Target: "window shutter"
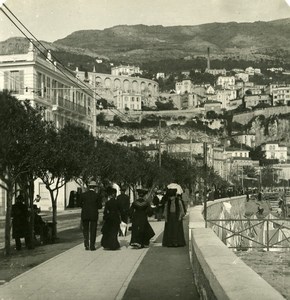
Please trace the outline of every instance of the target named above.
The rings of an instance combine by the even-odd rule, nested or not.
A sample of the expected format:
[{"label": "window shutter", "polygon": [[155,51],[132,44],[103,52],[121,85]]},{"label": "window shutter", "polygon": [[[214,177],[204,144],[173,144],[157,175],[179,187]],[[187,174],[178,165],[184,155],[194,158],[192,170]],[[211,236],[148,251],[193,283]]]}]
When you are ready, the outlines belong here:
[{"label": "window shutter", "polygon": [[9,75],[9,71],[5,71],[4,74],[4,89],[6,90],[10,89],[8,87],[9,82],[8,81]]},{"label": "window shutter", "polygon": [[23,95],[24,93],[24,70],[20,70],[19,78],[20,86],[20,90],[19,94]]}]

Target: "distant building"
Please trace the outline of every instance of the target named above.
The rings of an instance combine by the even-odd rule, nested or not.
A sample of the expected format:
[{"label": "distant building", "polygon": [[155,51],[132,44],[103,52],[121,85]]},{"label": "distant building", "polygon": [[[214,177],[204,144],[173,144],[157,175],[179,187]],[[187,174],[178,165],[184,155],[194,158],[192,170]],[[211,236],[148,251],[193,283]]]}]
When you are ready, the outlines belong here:
[{"label": "distant building", "polygon": [[267,104],[272,105],[272,100],[270,95],[268,94],[263,94],[265,95],[259,94],[261,95],[245,95],[243,98],[243,102],[246,108],[251,107],[252,107],[256,106],[260,104]]},{"label": "distant building", "polygon": [[142,101],[141,94],[138,94],[130,92],[124,92],[120,89],[114,92],[114,104],[117,109],[122,110],[139,110],[139,112],[142,108]]},{"label": "distant building", "polygon": [[111,75],[118,76],[130,76],[134,74],[142,74],[142,70],[141,72],[140,67],[135,66],[131,66],[127,65],[128,66],[123,65],[119,65],[121,66],[118,66],[111,68]]},{"label": "distant building", "polygon": [[278,159],[279,161],[279,163],[286,163],[287,161],[287,147],[285,146],[279,146],[279,144],[277,143],[271,143],[269,142],[261,145],[261,150],[265,152],[265,155],[266,159]]},{"label": "distant building", "polygon": [[208,67],[205,71],[205,73],[208,73],[214,75],[214,76],[221,75],[225,76],[226,74],[226,69],[208,69]]},{"label": "distant building", "polygon": [[244,82],[248,82],[249,80],[249,74],[242,72],[240,73],[235,74],[235,78],[238,79],[242,80]]},{"label": "distant building", "polygon": [[290,104],[290,84],[271,84],[266,88],[266,92],[272,95],[273,101],[273,105],[281,104],[288,105]]},{"label": "distant building", "polygon": [[282,72],[285,70],[281,67],[276,67],[278,68],[273,67],[271,68],[267,68],[268,71],[277,73],[278,72]]},{"label": "distant building", "polygon": [[[174,139],[176,140],[171,140],[166,142],[165,144],[167,153],[172,156],[179,158],[184,158],[193,161],[195,156],[199,155],[203,155],[203,146],[204,146],[203,142],[196,142],[192,141],[189,139],[183,140],[185,139]],[[213,147],[211,143],[207,144],[208,150],[208,165],[212,167],[213,161]]]},{"label": "distant building", "polygon": [[234,140],[238,143],[243,144],[252,148],[254,148],[256,145],[256,136],[255,134],[251,134],[237,133],[232,136]]},{"label": "distant building", "polygon": [[187,77],[190,75],[190,71],[182,71],[181,74]]},{"label": "distant building", "polygon": [[222,103],[218,101],[213,101],[209,100],[205,102],[204,105],[205,112],[212,111],[216,112],[217,113],[221,113],[222,111]]},{"label": "distant building", "polygon": [[193,90],[193,84],[191,80],[187,79],[185,80],[180,81],[182,82],[176,82],[175,87],[176,93],[178,94],[191,93]]},{"label": "distant building", "polygon": [[156,79],[163,78],[164,80],[165,76],[165,73],[161,72],[160,72],[156,74]]},{"label": "distant building", "polygon": [[227,109],[230,107],[230,101],[237,98],[237,91],[234,89],[216,89],[216,100],[221,103],[222,108]]},{"label": "distant building", "polygon": [[261,73],[261,69],[257,68],[249,67],[245,69],[245,73],[246,73],[251,76],[256,75],[262,74]]},{"label": "distant building", "polygon": [[233,76],[219,76],[216,82],[217,87],[218,86],[222,86],[220,87],[225,88],[233,87],[235,84],[235,77]]}]

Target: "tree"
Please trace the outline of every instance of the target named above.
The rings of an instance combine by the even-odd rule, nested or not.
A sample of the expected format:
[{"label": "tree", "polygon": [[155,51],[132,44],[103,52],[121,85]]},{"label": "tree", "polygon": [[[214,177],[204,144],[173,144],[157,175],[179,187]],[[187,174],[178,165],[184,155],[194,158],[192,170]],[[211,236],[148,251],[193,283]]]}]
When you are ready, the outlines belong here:
[{"label": "tree", "polygon": [[0,186],[5,189],[7,193],[6,204],[5,239],[5,255],[9,255],[10,253],[11,210],[13,197],[16,192],[16,186],[21,180],[25,174],[28,175],[31,171],[30,158],[33,146],[36,141],[37,134],[34,134],[36,129],[41,127],[41,118],[42,116],[40,111],[32,108],[28,102],[21,102],[14,97],[10,93],[6,92],[0,92],[0,149],[0,177],[1,181]]},{"label": "tree", "polygon": [[53,239],[57,237],[57,230],[56,226],[57,216],[57,202],[59,191],[67,182],[82,174],[84,161],[88,155],[89,156],[94,146],[94,140],[90,133],[83,128],[72,124],[67,124],[61,129],[57,130],[51,122],[46,128],[45,141],[39,148],[39,150],[36,156],[37,162],[37,175],[43,182],[50,194],[52,206]]}]

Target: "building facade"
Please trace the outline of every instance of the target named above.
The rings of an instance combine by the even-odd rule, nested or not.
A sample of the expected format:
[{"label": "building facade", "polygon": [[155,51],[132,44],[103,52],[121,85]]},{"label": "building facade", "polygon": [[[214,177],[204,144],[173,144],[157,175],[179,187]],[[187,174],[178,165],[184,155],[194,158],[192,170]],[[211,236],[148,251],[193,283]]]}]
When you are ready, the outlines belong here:
[{"label": "building facade", "polygon": [[[44,117],[47,121],[52,121],[56,124],[57,128],[61,128],[68,122],[80,125],[95,134],[93,100],[93,93],[83,84],[77,81],[73,73],[66,71],[62,66],[58,66],[52,59],[49,51],[46,59],[36,51],[31,43],[27,53],[23,54],[0,55],[0,90],[8,90],[20,101],[29,100],[32,106],[40,106],[46,109]],[[51,207],[49,194],[44,185],[38,179],[35,183],[35,193],[40,195],[42,199],[40,206],[44,206]],[[66,197],[69,188],[73,188],[73,183],[63,188],[60,192],[58,203],[59,209],[64,209],[66,205]],[[0,213],[4,213],[5,209],[6,195],[4,190],[0,189]]]},{"label": "building facade", "polygon": [[154,106],[157,99],[159,95],[159,87],[158,82],[149,79],[138,77],[133,77],[121,75],[113,75],[101,73],[77,71],[77,77],[83,81],[87,81],[91,85],[98,95],[107,100],[109,103],[114,104],[115,93],[118,89],[125,93],[135,94],[135,97],[139,97],[140,93],[142,96],[142,105],[149,106]]},{"label": "building facade", "polygon": [[261,150],[264,151],[266,160],[267,159],[278,159],[279,161],[279,163],[286,163],[287,161],[287,147],[285,146],[279,146],[279,144],[275,143],[266,143],[262,145],[261,146]]},{"label": "building facade", "polygon": [[130,76],[134,74],[142,74],[142,72],[138,66],[122,65],[118,65],[120,66],[113,67],[111,70],[111,75],[118,76]]}]

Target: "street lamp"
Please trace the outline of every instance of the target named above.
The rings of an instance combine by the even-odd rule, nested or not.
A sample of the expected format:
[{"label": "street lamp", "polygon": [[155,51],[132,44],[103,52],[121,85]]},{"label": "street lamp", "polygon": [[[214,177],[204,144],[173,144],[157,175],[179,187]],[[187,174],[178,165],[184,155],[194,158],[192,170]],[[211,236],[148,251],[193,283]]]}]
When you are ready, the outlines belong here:
[{"label": "street lamp", "polygon": [[[200,171],[202,168],[204,164],[204,160],[202,156],[199,153],[195,158],[196,165],[199,170]],[[198,200],[200,201],[202,196],[201,191],[201,176],[200,172],[199,171],[198,177],[198,185],[199,195]]]},{"label": "street lamp", "polygon": [[[196,158],[196,163],[199,168],[204,168],[204,178],[203,197],[203,203],[204,209],[203,211],[205,223],[205,227],[207,227],[207,144],[205,141],[203,144],[203,157],[199,154]],[[201,176],[199,176],[199,190],[201,186]]]}]

